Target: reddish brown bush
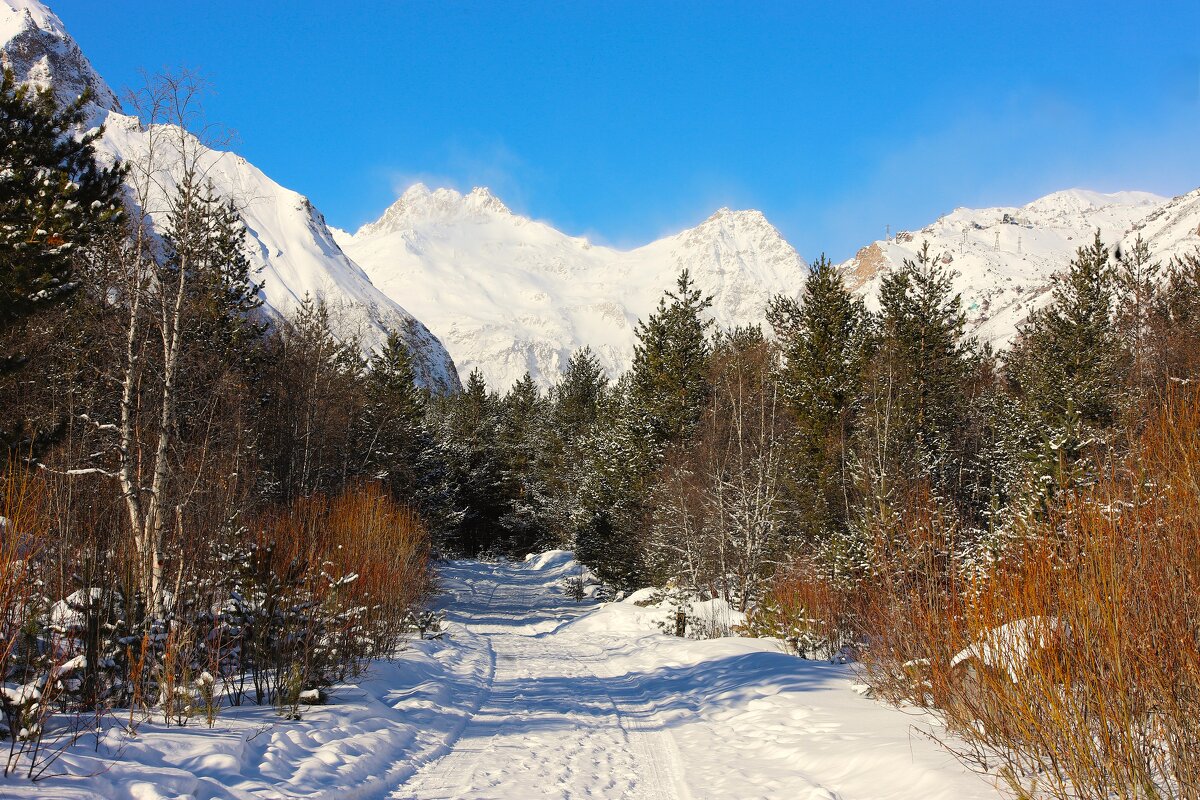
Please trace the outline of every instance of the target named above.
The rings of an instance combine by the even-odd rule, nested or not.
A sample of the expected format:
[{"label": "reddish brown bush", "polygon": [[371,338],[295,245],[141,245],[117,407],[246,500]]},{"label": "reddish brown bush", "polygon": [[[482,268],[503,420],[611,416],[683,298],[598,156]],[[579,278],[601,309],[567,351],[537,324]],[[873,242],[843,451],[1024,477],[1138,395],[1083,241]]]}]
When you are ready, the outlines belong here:
[{"label": "reddish brown bush", "polygon": [[1092,487],[1059,497],[1052,509],[1018,525],[1015,540],[983,575],[965,569],[952,521],[939,516],[935,503],[911,503],[883,532],[873,576],[858,613],[869,643],[863,658],[867,679],[885,699],[938,706],[956,735],[956,752],[973,763],[1003,775],[1019,795],[1057,798],[1200,797],[1200,514],[1200,390],[1175,390],[1126,457],[1109,465]]}]

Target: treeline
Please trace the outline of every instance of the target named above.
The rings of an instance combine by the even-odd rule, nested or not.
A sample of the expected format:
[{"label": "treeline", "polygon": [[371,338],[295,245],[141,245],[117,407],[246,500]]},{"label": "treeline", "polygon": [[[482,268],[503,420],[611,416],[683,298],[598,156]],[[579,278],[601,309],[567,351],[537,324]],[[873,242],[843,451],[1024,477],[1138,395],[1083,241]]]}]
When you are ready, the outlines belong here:
[{"label": "treeline", "polygon": [[839,272],[823,257],[813,265],[799,300],[778,296],[769,307],[770,337],[757,327],[716,331],[704,314],[710,302],[685,273],[639,329],[633,368],[611,383],[588,348],[574,354],[558,383],[544,395],[527,375],[503,395],[488,390],[479,372],[471,376],[462,395],[435,400],[429,417],[466,515],[448,530],[447,545],[467,554],[495,548],[517,553],[542,545],[571,545],[609,580],[625,588],[677,580],[743,607],[761,597],[762,583],[799,554],[815,559],[832,575],[856,575],[877,532],[915,497],[925,496],[962,528],[963,543],[999,546],[1012,519],[1049,506],[1061,495],[1095,480],[1098,461],[1126,448],[1170,387],[1193,379],[1200,333],[1200,261],[1193,255],[1165,266],[1151,260],[1143,241],[1121,253],[1096,239],[1055,279],[1049,303],[1025,322],[1011,350],[999,355],[965,335],[966,316],[946,264],[927,248],[884,278],[876,313],[847,289]]},{"label": "treeline", "polygon": [[79,137],[87,99],[56,109],[52,94],[18,86],[7,74],[0,91],[0,541],[0,732],[11,744],[5,771],[21,769],[36,777],[81,729],[104,730],[112,713],[133,729],[148,716],[170,725],[214,718],[228,704],[273,704],[288,718],[426,625],[421,608],[432,586],[430,520],[451,520],[424,420],[426,394],[416,386],[402,331],[369,359],[337,309],[307,297],[292,318],[267,323],[238,208],[204,178],[214,156],[185,130],[199,128],[195,83],[186,77],[158,79],[138,95],[147,151],[125,163],[105,167],[95,156],[96,131]]},{"label": "treeline", "polygon": [[516,554],[547,545],[573,547],[581,559],[618,587],[669,586],[686,595],[723,599],[748,613],[751,633],[781,638],[799,655],[854,658],[878,697],[937,708],[956,735],[955,751],[973,766],[1004,778],[1019,793],[1053,797],[1195,796],[1200,780],[1195,720],[1200,712],[1200,505],[1195,478],[1200,409],[1200,253],[1160,264],[1139,237],[1129,249],[1110,248],[1096,236],[1054,280],[1047,302],[1023,324],[1010,350],[999,354],[971,339],[947,261],[927,247],[882,280],[877,311],[869,311],[824,257],[813,264],[800,299],[777,297],[768,309],[771,337],[756,327],[717,331],[705,318],[709,301],[685,273],[639,329],[633,368],[610,383],[588,349],[575,354],[561,380],[544,397],[527,377],[501,396],[473,374],[463,395],[437,400],[431,414],[465,516],[447,529],[447,545],[467,554],[495,548]]}]

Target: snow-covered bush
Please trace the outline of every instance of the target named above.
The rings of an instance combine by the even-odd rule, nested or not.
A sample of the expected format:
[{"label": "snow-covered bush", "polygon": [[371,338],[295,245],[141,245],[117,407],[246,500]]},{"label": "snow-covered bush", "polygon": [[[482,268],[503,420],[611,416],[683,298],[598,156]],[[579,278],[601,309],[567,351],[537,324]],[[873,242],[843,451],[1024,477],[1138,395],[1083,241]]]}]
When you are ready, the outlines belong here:
[{"label": "snow-covered bush", "polygon": [[825,658],[834,660],[858,643],[858,634],[853,606],[855,585],[830,578],[810,561],[799,561],[777,573],[763,597],[749,615],[748,628],[752,636],[781,639],[790,652],[804,658]]}]

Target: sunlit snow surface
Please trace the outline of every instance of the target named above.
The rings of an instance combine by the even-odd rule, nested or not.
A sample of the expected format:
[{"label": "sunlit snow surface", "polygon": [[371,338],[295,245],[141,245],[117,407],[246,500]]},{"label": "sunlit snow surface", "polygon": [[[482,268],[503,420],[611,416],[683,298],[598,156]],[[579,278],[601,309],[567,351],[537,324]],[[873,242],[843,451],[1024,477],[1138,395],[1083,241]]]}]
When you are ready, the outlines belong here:
[{"label": "sunlit snow surface", "polygon": [[961,293],[970,333],[1000,349],[1009,345],[1028,314],[1048,303],[1052,275],[1067,269],[1078,248],[1091,245],[1097,231],[1106,245],[1128,248],[1140,231],[1156,257],[1164,260],[1200,246],[1200,200],[1197,192],[1171,201],[1147,192],[1103,193],[1074,189],[1056,192],[1022,206],[978,209],[959,208],[919,230],[896,232],[890,239],[877,241],[861,249],[854,258],[842,264],[851,286],[868,298],[868,305],[874,307],[882,279],[908,259],[915,259],[924,242],[929,241],[931,255],[956,274],[955,289]]},{"label": "sunlit snow surface", "polygon": [[83,740],[52,769],[90,778],[51,777],[34,787],[18,778],[0,782],[0,797],[133,799],[334,797],[341,798],[847,798],[944,800],[999,797],[990,783],[966,770],[921,734],[929,719],[890,708],[853,692],[851,668],[786,656],[773,641],[730,638],[697,642],[663,635],[656,626],[658,611],[624,603],[569,600],[562,583],[579,569],[568,553],[554,552],[515,565],[460,561],[445,566],[440,577],[450,626],[442,641],[414,643],[393,662],[377,664],[361,686],[337,688],[331,705],[310,708],[299,722],[279,722],[268,708],[228,709],[211,732],[196,725],[179,730],[148,722],[130,739],[113,719],[97,753],[93,736]]}]

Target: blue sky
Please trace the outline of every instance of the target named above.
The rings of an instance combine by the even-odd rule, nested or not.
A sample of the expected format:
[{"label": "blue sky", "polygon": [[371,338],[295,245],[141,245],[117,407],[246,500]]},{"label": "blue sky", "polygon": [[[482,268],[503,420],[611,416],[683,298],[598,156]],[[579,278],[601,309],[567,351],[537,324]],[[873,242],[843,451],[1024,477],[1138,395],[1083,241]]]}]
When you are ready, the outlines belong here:
[{"label": "blue sky", "polygon": [[695,224],[720,206],[761,209],[807,259],[824,250],[839,260],[891,229],[922,225],[956,206],[1019,204],[1059,188],[1141,189],[1172,195],[1200,186],[1200,2],[811,3],[689,2],[395,2],[175,0],[49,0],[98,69],[117,90],[138,83],[140,70],[185,67],[201,70],[215,88],[206,105],[208,118],[237,132],[235,148],[276,180],[311,197],[332,224],[352,229],[374,218],[413,180],[465,189],[486,184],[514,209],[606,243],[630,247]]}]

